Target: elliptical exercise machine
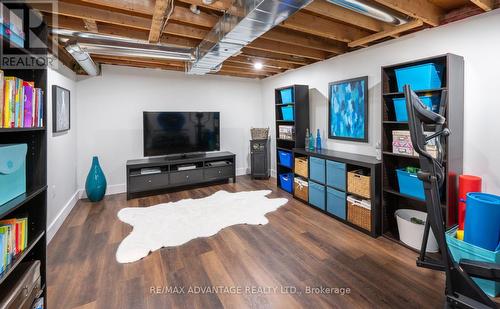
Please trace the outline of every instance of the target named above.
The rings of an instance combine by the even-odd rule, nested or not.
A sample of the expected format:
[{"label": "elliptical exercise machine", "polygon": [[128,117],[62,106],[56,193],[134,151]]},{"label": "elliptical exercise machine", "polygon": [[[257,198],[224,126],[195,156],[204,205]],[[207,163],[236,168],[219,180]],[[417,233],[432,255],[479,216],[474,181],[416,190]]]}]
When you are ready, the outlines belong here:
[{"label": "elliptical exercise machine", "polygon": [[[444,182],[446,176],[442,165],[443,157],[443,151],[440,139],[452,133],[444,127],[446,119],[444,116],[447,97],[447,92],[443,91],[441,98],[441,107],[439,113],[428,110],[415,93],[411,90],[409,85],[405,85],[404,90],[408,115],[409,129],[412,143],[415,150],[420,156],[420,170],[417,176],[423,182],[428,216],[426,221],[420,255],[417,261],[417,266],[446,272],[445,308],[500,308],[492,299],[481,290],[471,277],[500,281],[500,264],[481,262],[461,259],[458,263],[454,261],[446,242],[445,227],[440,202],[440,189]],[[436,238],[441,255],[439,260],[426,257],[427,239],[431,228]],[[426,150],[426,143],[435,138],[438,152],[437,158],[433,158]],[[434,124],[436,129],[434,134],[426,136],[424,127]]]}]

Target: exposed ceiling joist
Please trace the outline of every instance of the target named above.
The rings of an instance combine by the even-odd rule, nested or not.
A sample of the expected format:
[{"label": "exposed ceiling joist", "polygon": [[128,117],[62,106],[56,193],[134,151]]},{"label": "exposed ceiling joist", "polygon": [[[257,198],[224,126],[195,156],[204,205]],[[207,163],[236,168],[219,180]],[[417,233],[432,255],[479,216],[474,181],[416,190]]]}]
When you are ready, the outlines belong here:
[{"label": "exposed ceiling joist", "polygon": [[173,9],[173,0],[156,0],[155,6],[152,18],[151,26],[148,40],[152,43],[157,43],[159,40],[162,32],[165,25],[168,21],[169,16]]},{"label": "exposed ceiling joist", "polygon": [[412,17],[416,19],[421,19],[426,23],[433,26],[439,26],[442,18],[445,13],[443,9],[428,0],[371,0],[390,8],[394,10]]},{"label": "exposed ceiling joist", "polygon": [[325,0],[316,0],[303,9],[306,12],[312,12],[316,14],[323,15],[328,17],[342,22],[360,27],[371,31],[378,32],[386,30],[392,29],[394,26],[377,20],[353,11],[333,4]]},{"label": "exposed ceiling joist", "polygon": [[282,69],[293,69],[299,67],[299,65],[289,63],[269,58],[259,57],[248,55],[240,54],[242,55],[234,56],[228,59],[231,61],[247,64],[254,64],[255,62],[259,62],[263,64],[264,67],[268,67]]},{"label": "exposed ceiling joist", "polygon": [[297,46],[279,42],[272,41],[264,38],[259,38],[255,40],[250,44],[246,46],[246,48],[255,49],[287,55],[290,55],[318,60],[323,60],[328,57],[328,53],[318,50]]},{"label": "exposed ceiling joist", "polygon": [[339,54],[343,53],[347,51],[347,44],[338,41],[321,38],[287,29],[280,27],[276,27],[260,37],[271,40],[295,45],[314,49],[326,51],[332,53]]},{"label": "exposed ceiling joist", "polygon": [[353,47],[362,46],[367,44],[390,36],[396,34],[404,32],[422,26],[423,22],[420,20],[416,20],[397,26],[393,29],[384,31],[377,33],[371,35],[349,43],[348,44],[349,47]]},{"label": "exposed ceiling joist", "polygon": [[83,19],[84,24],[87,31],[92,32],[98,33],[98,29],[96,21],[92,19]]},{"label": "exposed ceiling joist", "polygon": [[101,6],[105,6],[111,8],[115,8],[136,13],[145,14],[152,14],[155,6],[155,0],[143,0],[139,1],[135,0],[81,0],[82,2]]},{"label": "exposed ceiling joist", "polygon": [[495,7],[495,1],[493,0],[471,0],[472,4],[473,3],[485,11],[490,11],[494,9]]},{"label": "exposed ceiling joist", "polygon": [[302,12],[298,12],[283,22],[282,25],[284,27],[327,38],[344,42],[350,42],[372,34],[371,32],[353,27],[339,22],[335,22],[330,20],[305,13]]}]

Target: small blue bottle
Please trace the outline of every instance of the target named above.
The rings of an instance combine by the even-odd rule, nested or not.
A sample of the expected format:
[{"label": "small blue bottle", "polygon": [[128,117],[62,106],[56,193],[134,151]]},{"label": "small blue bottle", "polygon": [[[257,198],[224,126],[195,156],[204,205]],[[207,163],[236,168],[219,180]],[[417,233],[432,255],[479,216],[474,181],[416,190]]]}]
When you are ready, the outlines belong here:
[{"label": "small blue bottle", "polygon": [[308,150],[310,151],[314,151],[314,136],[312,132],[312,129],[311,132],[309,139]]},{"label": "small blue bottle", "polygon": [[318,129],[317,128],[316,144],[316,148],[319,152],[321,149],[321,141],[320,130]]}]

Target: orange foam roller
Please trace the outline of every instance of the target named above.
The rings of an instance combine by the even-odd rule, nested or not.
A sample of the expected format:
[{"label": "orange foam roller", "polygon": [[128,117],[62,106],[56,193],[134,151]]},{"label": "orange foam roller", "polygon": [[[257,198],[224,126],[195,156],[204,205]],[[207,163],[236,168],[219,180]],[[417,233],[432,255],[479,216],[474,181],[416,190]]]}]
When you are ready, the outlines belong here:
[{"label": "orange foam roller", "polygon": [[482,181],[481,177],[477,176],[469,175],[459,175],[459,196],[458,219],[459,229],[462,230],[464,229],[464,224],[466,208],[466,194],[470,192],[482,192],[481,186],[482,188]]}]

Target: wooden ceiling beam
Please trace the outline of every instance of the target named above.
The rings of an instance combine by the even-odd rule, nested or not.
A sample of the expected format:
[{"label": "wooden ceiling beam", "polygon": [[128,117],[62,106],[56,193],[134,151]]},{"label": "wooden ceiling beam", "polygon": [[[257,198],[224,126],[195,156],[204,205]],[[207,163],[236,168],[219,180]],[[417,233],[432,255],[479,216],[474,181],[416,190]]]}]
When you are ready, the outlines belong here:
[{"label": "wooden ceiling beam", "polygon": [[372,34],[371,32],[357,28],[338,22],[333,21],[299,11],[290,17],[281,24],[283,27],[307,33],[343,42],[350,42]]},{"label": "wooden ceiling beam", "polygon": [[92,19],[83,19],[84,25],[86,30],[90,32],[93,32],[98,33],[98,29],[96,21]]},{"label": "wooden ceiling beam", "polygon": [[110,8],[118,9],[135,13],[151,15],[154,10],[155,4],[155,0],[139,0],[141,1],[135,0],[81,0],[82,2],[91,4],[95,5],[104,6]]},{"label": "wooden ceiling beam", "polygon": [[333,4],[325,0],[315,0],[303,9],[304,12],[310,12],[328,17],[345,23],[349,24],[375,32],[379,32],[392,29],[394,26],[377,20],[364,15],[342,7]]},{"label": "wooden ceiling beam", "polygon": [[287,70],[288,69],[292,69],[297,68],[300,66],[299,65],[287,63],[285,62],[281,62],[278,60],[267,58],[257,57],[241,54],[242,55],[234,56],[227,59],[233,62],[235,62],[252,65],[256,62],[262,63],[264,67],[267,67]]},{"label": "wooden ceiling beam", "polygon": [[230,8],[231,8],[233,1],[231,0],[219,0],[215,1],[211,4],[206,4],[202,2],[204,1],[198,0],[179,0],[179,2],[186,3],[191,5],[192,4],[202,7],[208,8],[213,10],[222,11],[226,11]]},{"label": "wooden ceiling beam", "polygon": [[423,25],[423,21],[419,20],[414,20],[402,25],[397,26],[393,29],[380,32],[360,39],[349,43],[348,44],[349,47],[355,47],[362,46],[375,41],[388,37],[392,35],[404,32],[419,27]]},{"label": "wooden ceiling beam", "polygon": [[445,11],[441,8],[428,0],[371,0],[394,10],[417,19],[423,20],[426,23],[433,26],[440,26],[441,20],[445,13]]},{"label": "wooden ceiling beam", "polygon": [[173,5],[173,1],[167,0],[156,0],[153,14],[152,19],[150,31],[148,40],[152,43],[156,43],[159,41],[161,33],[163,29],[166,22],[168,11],[172,10],[171,5]]},{"label": "wooden ceiling beam", "polygon": [[226,60],[223,64],[223,66],[237,67],[238,68],[244,69],[248,71],[254,71],[258,72],[261,71],[275,73],[279,73],[284,72],[284,69],[281,69],[273,67],[267,66],[263,66],[262,69],[257,71],[252,63],[244,63],[236,61],[234,61],[230,58],[232,60]]},{"label": "wooden ceiling beam", "polygon": [[471,2],[485,11],[490,11],[494,9],[495,7],[495,1],[493,0],[471,0]]},{"label": "wooden ceiling beam", "polygon": [[347,51],[347,44],[343,42],[336,41],[313,36],[305,33],[298,32],[288,29],[281,27],[276,27],[262,35],[261,38],[290,44],[298,46],[321,50],[337,54],[341,54]]},{"label": "wooden ceiling beam", "polygon": [[310,64],[316,62],[316,61],[309,59],[305,59],[300,57],[288,56],[271,52],[251,49],[247,47],[242,48],[242,52],[245,56],[250,57],[265,59],[274,60],[281,62],[302,66]]},{"label": "wooden ceiling beam", "polygon": [[290,55],[317,60],[323,60],[328,57],[328,53],[318,50],[288,44],[280,42],[273,41],[263,38],[258,38],[245,47],[248,49],[254,49],[271,52],[277,53],[285,55]]}]

